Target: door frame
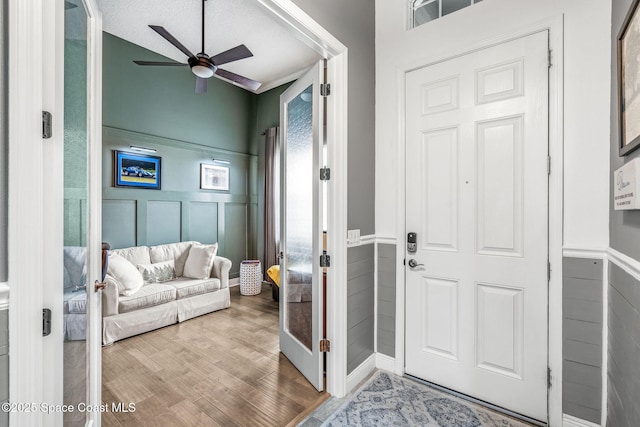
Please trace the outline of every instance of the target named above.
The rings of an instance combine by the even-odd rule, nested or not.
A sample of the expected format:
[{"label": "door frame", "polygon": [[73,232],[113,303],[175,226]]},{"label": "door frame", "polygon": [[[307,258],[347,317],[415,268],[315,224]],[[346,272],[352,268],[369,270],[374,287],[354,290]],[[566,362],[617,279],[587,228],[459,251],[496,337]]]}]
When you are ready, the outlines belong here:
[{"label": "door frame", "polygon": [[[564,29],[563,14],[521,29],[515,33],[510,33],[478,42],[472,45],[461,45],[457,50],[444,54],[421,58],[410,63],[404,64],[396,69],[398,109],[398,163],[403,166],[406,158],[406,74],[412,71],[442,62],[496,45],[543,31],[549,31],[549,47],[552,52],[552,65],[549,69],[549,152],[552,166],[549,178],[549,228],[548,232],[549,260],[551,267],[548,295],[548,366],[552,371],[551,386],[548,390],[548,425],[562,425],[562,256],[563,234],[563,101],[564,92],[563,83],[563,47]],[[396,274],[396,309],[395,374],[404,376],[405,354],[405,289],[406,285],[405,268],[398,268]],[[399,167],[397,173],[398,190],[397,194],[396,265],[403,266],[405,258],[406,206],[406,181],[404,167]]]},{"label": "door frame", "polygon": [[[63,103],[51,100],[52,93],[61,101],[63,58],[64,10],[54,9],[59,2],[8,0],[9,68],[10,85],[8,102],[10,165],[30,164],[33,173],[9,180],[9,270],[8,285],[0,289],[0,306],[8,287],[11,295],[8,299],[10,323],[9,352],[10,356],[9,377],[11,402],[44,402],[55,394],[55,390],[43,391],[42,384],[46,378],[56,378],[57,373],[47,372],[41,357],[44,347],[41,335],[42,321],[40,313],[44,300],[42,283],[52,280],[44,274],[48,265],[61,265],[62,255],[46,253],[43,248],[60,238],[62,231],[44,227],[44,217],[61,221],[62,213],[52,213],[45,205],[61,194],[44,194],[44,158],[59,170],[53,174],[61,179],[62,161],[60,157],[46,157],[48,148],[62,143]],[[328,129],[328,165],[334,170],[329,184],[328,227],[332,234],[327,239],[328,250],[335,263],[327,272],[328,283],[346,283],[346,241],[338,236],[347,236],[347,148],[348,48],[311,18],[290,0],[257,0],[259,4],[274,15],[295,36],[328,59],[327,73],[334,90],[327,103]],[[327,391],[340,398],[346,393],[346,323],[347,315],[345,286],[330,286],[327,293],[328,314],[327,336],[333,342],[332,351],[327,354]],[[45,143],[41,136],[41,112],[46,106],[54,115],[54,136]],[[13,413],[10,425],[43,425],[42,413]],[[25,66],[25,51],[34,57],[43,58],[43,68]],[[101,99],[89,100],[94,108],[100,108]],[[100,87],[100,75],[89,83]],[[99,158],[93,157],[92,167],[99,165]],[[51,83],[46,90],[42,83],[45,78]],[[93,123],[94,128],[99,129],[101,123]]]},{"label": "door frame", "polygon": [[326,297],[327,337],[332,343],[330,352],[326,354],[326,391],[336,397],[343,397],[347,391],[347,287],[339,285],[347,283],[347,249],[346,245],[347,225],[347,172],[348,136],[347,132],[348,70],[348,48],[304,12],[290,0],[257,0],[258,3],[280,20],[286,29],[301,41],[327,59],[327,80],[332,86],[331,94],[327,99],[327,109],[326,114],[327,126],[325,134],[328,142],[327,162],[332,171],[331,180],[327,182],[328,190],[327,253],[332,257],[332,266],[327,269],[327,293]]}]

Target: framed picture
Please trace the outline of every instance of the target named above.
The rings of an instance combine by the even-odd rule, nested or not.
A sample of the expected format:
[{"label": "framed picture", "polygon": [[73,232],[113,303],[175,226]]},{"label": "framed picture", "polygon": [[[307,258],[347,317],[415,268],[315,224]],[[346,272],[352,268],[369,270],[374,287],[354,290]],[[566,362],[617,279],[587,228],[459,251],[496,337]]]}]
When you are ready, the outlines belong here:
[{"label": "framed picture", "polygon": [[625,156],[640,146],[640,15],[638,7],[640,0],[634,0],[628,12],[618,36],[617,45],[618,81],[619,139],[619,156]]},{"label": "framed picture", "polygon": [[208,164],[201,164],[200,183],[200,188],[202,189],[228,191],[229,189],[229,168],[225,166],[221,166]]},{"label": "framed picture", "polygon": [[116,187],[130,187],[150,189],[161,189],[161,157],[114,150],[114,183]]}]

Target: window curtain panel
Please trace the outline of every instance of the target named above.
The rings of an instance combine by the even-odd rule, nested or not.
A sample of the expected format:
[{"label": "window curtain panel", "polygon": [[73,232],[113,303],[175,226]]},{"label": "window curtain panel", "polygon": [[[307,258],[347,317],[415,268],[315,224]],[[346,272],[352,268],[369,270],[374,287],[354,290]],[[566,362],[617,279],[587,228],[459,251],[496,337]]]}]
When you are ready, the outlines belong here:
[{"label": "window curtain panel", "polygon": [[280,218],[279,214],[280,206],[280,153],[279,130],[278,126],[267,129],[264,133],[265,137],[265,184],[264,193],[265,197],[264,210],[264,259],[262,265],[264,270],[279,263],[278,255],[279,251],[280,235]]}]

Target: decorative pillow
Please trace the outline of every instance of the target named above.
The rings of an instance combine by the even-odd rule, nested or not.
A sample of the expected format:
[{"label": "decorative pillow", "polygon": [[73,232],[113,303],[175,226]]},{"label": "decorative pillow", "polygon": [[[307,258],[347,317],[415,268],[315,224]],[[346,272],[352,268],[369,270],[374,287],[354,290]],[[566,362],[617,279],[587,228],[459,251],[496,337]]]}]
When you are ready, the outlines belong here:
[{"label": "decorative pillow", "polygon": [[109,261],[107,273],[112,276],[117,280],[119,293],[121,295],[129,296],[135,294],[144,284],[143,278],[141,274],[133,264],[123,257],[115,253],[111,253],[109,256]]},{"label": "decorative pillow", "polygon": [[218,245],[217,243],[212,245],[198,245],[194,244],[191,248],[184,267],[183,273],[183,277],[198,279],[204,279],[209,278],[213,264],[214,258],[217,252]]},{"label": "decorative pillow", "polygon": [[150,264],[139,264],[137,267],[142,275],[145,284],[154,283],[160,283],[172,280],[176,278],[175,265],[174,259],[173,260]]}]

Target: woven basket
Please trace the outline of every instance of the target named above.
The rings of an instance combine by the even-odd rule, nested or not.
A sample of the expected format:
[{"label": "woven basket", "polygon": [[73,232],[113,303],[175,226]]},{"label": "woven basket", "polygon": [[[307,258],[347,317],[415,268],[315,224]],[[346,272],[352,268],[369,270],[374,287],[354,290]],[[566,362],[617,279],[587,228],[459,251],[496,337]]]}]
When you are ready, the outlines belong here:
[{"label": "woven basket", "polygon": [[262,277],[261,262],[258,260],[249,260],[247,261],[242,261],[240,267],[240,291],[241,295],[256,295],[261,293],[262,287]]}]

